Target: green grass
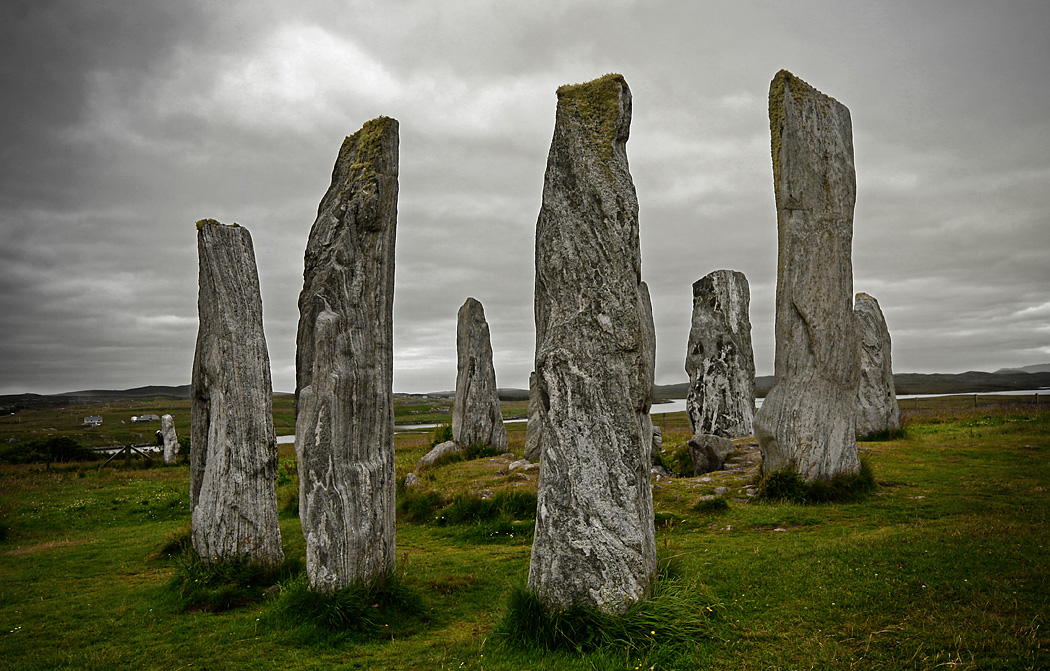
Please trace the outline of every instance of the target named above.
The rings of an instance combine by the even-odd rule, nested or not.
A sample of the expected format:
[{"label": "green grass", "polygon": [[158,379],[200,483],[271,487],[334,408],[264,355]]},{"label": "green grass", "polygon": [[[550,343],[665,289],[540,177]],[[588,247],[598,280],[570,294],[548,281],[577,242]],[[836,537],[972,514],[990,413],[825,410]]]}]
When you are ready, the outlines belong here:
[{"label": "green grass", "polygon": [[[99,470],[99,464],[0,467],[0,666],[12,669],[330,669],[1038,669],[1050,667],[1050,542],[1050,413],[1029,408],[940,408],[925,398],[919,409],[904,408],[902,437],[860,445],[878,487],[862,500],[816,505],[782,501],[699,500],[714,485],[695,478],[663,478],[654,492],[660,554],[673,557],[678,570],[657,584],[669,597],[633,625],[609,625],[587,651],[509,641],[500,625],[519,607],[529,568],[529,540],[494,542],[467,533],[494,521],[531,526],[526,509],[537,480],[533,473],[507,472],[507,458],[484,458],[441,466],[423,484],[437,493],[414,521],[399,512],[397,590],[368,616],[372,625],[349,625],[353,606],[310,603],[300,573],[279,579],[280,594],[242,600],[219,612],[177,607],[168,586],[180,572],[189,512],[187,466]],[[398,435],[395,460],[401,476],[429,449],[430,433]],[[287,512],[279,517],[286,556],[302,562],[305,548],[297,517]],[[294,501],[298,475],[293,454],[284,449],[278,501]],[[684,414],[659,419],[669,446],[686,434]],[[524,426],[511,425],[511,448],[520,454]],[[315,609],[317,619],[285,620],[286,613]],[[441,524],[434,517],[446,509],[457,522]],[[513,505],[479,504],[501,495]]]}]

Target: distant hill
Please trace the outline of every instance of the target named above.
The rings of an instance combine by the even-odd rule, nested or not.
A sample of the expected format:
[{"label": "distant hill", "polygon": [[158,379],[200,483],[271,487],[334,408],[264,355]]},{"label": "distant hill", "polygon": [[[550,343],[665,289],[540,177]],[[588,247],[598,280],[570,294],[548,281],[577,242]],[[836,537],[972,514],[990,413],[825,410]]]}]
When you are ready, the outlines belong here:
[{"label": "distant hill", "polygon": [[1050,363],[1045,364],[1039,364],[1021,367],[1019,368],[1005,368],[995,371],[995,374],[1035,373],[1050,373]]},{"label": "distant hill", "polygon": [[87,399],[110,398],[120,399],[129,398],[158,398],[162,397],[181,398],[190,398],[190,384],[179,386],[165,386],[153,385],[124,390],[88,390],[62,393],[55,396],[68,398],[83,398]]}]

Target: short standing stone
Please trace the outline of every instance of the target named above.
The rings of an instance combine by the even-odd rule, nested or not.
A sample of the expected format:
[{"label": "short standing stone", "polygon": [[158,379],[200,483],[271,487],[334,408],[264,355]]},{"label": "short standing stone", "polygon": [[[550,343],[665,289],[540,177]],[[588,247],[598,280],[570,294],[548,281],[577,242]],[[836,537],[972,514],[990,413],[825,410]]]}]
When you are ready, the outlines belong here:
[{"label": "short standing stone", "polygon": [[856,435],[863,437],[885,432],[899,432],[899,409],[895,393],[891,356],[891,340],[884,316],[877,299],[865,293],[856,293],[854,311],[858,321],[860,350],[861,376],[858,394]]},{"label": "short standing stone", "polygon": [[300,316],[296,351],[297,397],[296,447],[300,480],[300,515],[306,546],[306,570],[313,589],[329,593],[353,583],[367,583],[392,573],[395,565],[395,487],[392,382],[392,308],[394,284],[394,254],[398,188],[398,122],[384,116],[370,121],[342,143],[333,171],[331,185],[321,201],[305,252],[304,286],[299,298]]},{"label": "short standing stone", "polygon": [[860,467],[855,434],[855,407],[860,374],[855,319],[852,308],[852,268],[851,253],[856,185],[849,109],[783,70],[770,84],[769,107],[779,244],[776,307],[775,381],[754,422],[766,473],[790,467],[807,480],[829,479],[838,473],[856,473]]},{"label": "short standing stone", "polygon": [[262,312],[257,269],[249,230],[234,224],[228,227],[210,219],[197,222],[199,265],[199,327],[192,373],[191,396],[191,506],[193,546],[201,558],[215,562],[244,557],[260,564],[275,565],[284,560],[276,504],[277,450],[272,417],[272,391],[268,354],[263,331]]},{"label": "short standing stone", "polygon": [[175,430],[173,418],[170,414],[166,414],[161,417],[161,435],[163,443],[163,456],[165,464],[174,464],[179,451],[180,447]]},{"label": "short standing stone", "polygon": [[543,428],[542,424],[543,418],[541,412],[542,401],[539,392],[536,373],[531,372],[529,382],[529,396],[526,435],[523,458],[536,463],[540,460]]},{"label": "short standing stone", "polygon": [[656,567],[654,528],[649,459],[652,437],[648,414],[652,400],[655,336],[647,287],[641,280],[637,195],[629,172],[625,148],[631,117],[631,93],[621,75],[609,75],[589,83],[559,88],[554,135],[550,149],[536,234],[535,310],[537,334],[535,367],[543,428],[536,527],[527,587],[554,609],[577,605],[609,611],[621,611],[631,602],[647,598]]},{"label": "short standing stone", "polygon": [[489,329],[482,304],[474,298],[468,298],[458,312],[457,329],[457,377],[452,420],[453,441],[462,447],[475,446],[493,447],[505,453],[508,448],[508,439],[502,416],[496,383]]},{"label": "short standing stone", "polygon": [[663,446],[662,428],[653,424],[652,429],[651,456],[651,464],[659,464],[661,460],[661,457]]},{"label": "short standing stone", "polygon": [[754,404],[754,363],[749,316],[749,285],[742,272],[718,269],[694,283],[692,317],[685,368],[689,378],[689,389],[686,402],[689,421],[693,432],[734,438],[753,435]]}]

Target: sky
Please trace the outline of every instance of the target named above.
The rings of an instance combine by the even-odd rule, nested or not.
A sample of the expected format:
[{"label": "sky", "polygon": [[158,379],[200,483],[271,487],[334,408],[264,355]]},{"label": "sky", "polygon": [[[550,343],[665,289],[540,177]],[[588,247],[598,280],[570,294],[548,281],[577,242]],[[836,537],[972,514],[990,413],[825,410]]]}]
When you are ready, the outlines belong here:
[{"label": "sky", "polygon": [[452,390],[456,380],[456,312],[469,295],[482,301],[489,321],[498,386],[526,388],[534,352],[534,235],[559,85],[623,73],[633,93],[633,119],[627,151],[640,205],[642,274],[651,291],[657,334],[657,384],[683,383],[693,281],[716,269],[742,270],[751,285],[750,313],[757,374],[772,374],[777,239],[767,109],[768,84],[779,69],[789,70],[851,109],[858,185],[853,246],[854,288],[878,298],[891,331],[896,372],[958,372],[1050,363],[1050,2],[943,0],[925,2],[572,0],[518,2],[301,0],[282,2],[4,0],[0,16],[0,394],[188,384],[197,332],[196,220],[206,217],[246,226],[254,239],[274,390],[294,391],[294,351],[306,240],[342,140],[377,115],[393,116],[401,126],[394,315],[395,392]]}]

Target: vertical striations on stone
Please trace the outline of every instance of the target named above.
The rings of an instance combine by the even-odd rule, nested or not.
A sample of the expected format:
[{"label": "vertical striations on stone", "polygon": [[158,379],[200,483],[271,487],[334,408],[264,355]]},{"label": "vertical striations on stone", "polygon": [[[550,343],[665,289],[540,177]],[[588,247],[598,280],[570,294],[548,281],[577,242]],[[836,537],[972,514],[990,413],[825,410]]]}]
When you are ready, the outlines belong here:
[{"label": "vertical striations on stone", "polygon": [[163,458],[165,464],[174,464],[176,460],[180,447],[175,430],[173,417],[169,414],[166,414],[161,417],[161,435],[163,443]]},{"label": "vertical striations on stone", "polygon": [[542,449],[543,418],[541,412],[542,402],[539,391],[536,372],[532,371],[529,377],[529,397],[526,435],[523,458],[533,462],[539,462]]},{"label": "vertical striations on stone", "polygon": [[535,317],[537,329],[535,367],[543,428],[536,527],[527,586],[549,605],[560,609],[575,605],[614,612],[648,596],[656,565],[652,498],[649,474],[652,427],[648,414],[652,400],[655,348],[655,333],[648,291],[641,279],[637,198],[625,151],[631,118],[631,93],[622,75],[608,75],[586,84],[559,88],[555,128],[549,153],[536,235]]},{"label": "vertical striations on stone", "polygon": [[880,305],[874,297],[862,292],[856,294],[854,308],[858,323],[861,373],[858,395],[856,433],[859,438],[881,433],[894,433],[900,430],[898,403],[896,399],[891,360],[891,339]]},{"label": "vertical striations on stone", "polygon": [[508,451],[508,439],[501,412],[492,360],[493,356],[489,329],[482,304],[474,298],[468,297],[458,313],[457,326],[457,376],[452,421],[453,440],[459,447],[484,446],[496,448],[503,452]]},{"label": "vertical striations on stone", "polygon": [[277,448],[272,418],[272,392],[269,359],[264,335],[258,275],[251,237],[248,230],[235,224],[227,226],[210,219],[197,222],[199,265],[199,327],[192,373],[191,398],[191,505],[193,546],[202,559],[216,561],[245,557],[254,562],[275,566],[284,560],[276,504]]},{"label": "vertical striations on stone", "polygon": [[689,377],[689,388],[686,401],[687,413],[693,433],[720,436],[730,438],[754,435],[754,363],[749,316],[749,285],[743,273],[729,270],[716,270],[693,284],[693,306],[685,369]]},{"label": "vertical striations on stone", "polygon": [[828,479],[838,473],[856,473],[860,468],[855,435],[855,405],[860,375],[855,320],[852,308],[852,268],[851,253],[856,185],[849,109],[783,70],[770,83],[769,108],[779,245],[776,305],[775,382],[756,417],[755,426],[766,472],[791,468],[808,480]]},{"label": "vertical striations on stone", "polygon": [[374,581],[393,572],[395,561],[395,488],[392,385],[392,320],[395,232],[397,215],[399,134],[397,120],[381,117],[370,121],[343,142],[333,170],[332,183],[319,205],[305,253],[304,286],[299,298],[300,317],[296,345],[297,404],[296,447],[300,480],[300,515],[306,546],[307,573],[313,589],[330,593],[350,584]]}]

